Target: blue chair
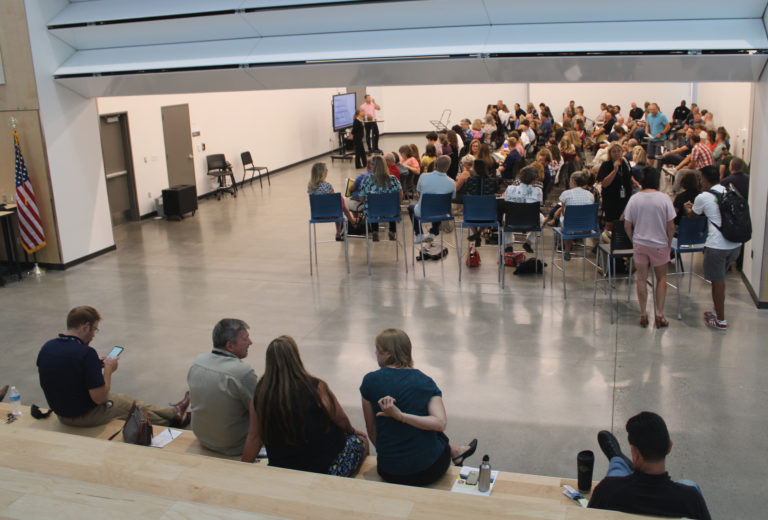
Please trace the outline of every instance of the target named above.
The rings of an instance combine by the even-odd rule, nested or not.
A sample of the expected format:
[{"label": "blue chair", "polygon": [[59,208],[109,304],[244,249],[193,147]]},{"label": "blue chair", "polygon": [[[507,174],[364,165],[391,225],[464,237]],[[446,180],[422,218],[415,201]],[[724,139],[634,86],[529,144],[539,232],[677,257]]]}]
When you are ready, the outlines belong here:
[{"label": "blue chair", "polygon": [[[708,219],[703,214],[693,219],[686,217],[682,217],[678,230],[678,236],[672,240],[671,250],[675,252],[675,285],[677,292],[677,308],[678,312],[677,319],[682,320],[680,293],[680,277],[689,274],[689,284],[688,295],[690,298],[692,283],[692,279],[694,272],[694,260],[693,255],[697,252],[703,252],[705,243],[708,235]],[[690,271],[685,271],[681,254],[691,254]]]},{"label": "blue chair", "polygon": [[[463,195],[464,214],[463,221],[461,225],[462,235],[464,228],[476,227],[481,228],[493,227],[500,229],[500,224],[498,220],[496,196],[492,195]],[[461,282],[462,272],[463,240],[460,240],[458,248],[459,266],[459,282]],[[503,264],[501,239],[499,242],[498,248],[499,272],[496,278],[501,278],[501,271]]]},{"label": "blue chair", "polygon": [[[453,228],[456,243],[458,244],[458,238],[454,218],[452,212],[452,201],[453,193],[445,194],[421,194],[421,217],[417,217],[422,225],[429,224],[437,222],[450,221],[454,224]],[[423,275],[426,276],[423,243],[420,244],[420,250],[422,261]],[[415,263],[415,232],[412,239],[412,249],[414,254],[414,258],[413,262]],[[443,249],[443,235],[441,232],[440,236],[441,252]],[[458,258],[458,263],[460,268],[462,258]]]},{"label": "blue chair", "polygon": [[[388,193],[376,193],[367,195],[367,223],[377,225],[382,222],[402,222],[399,192],[392,192]],[[365,225],[366,237],[366,246],[368,269],[369,277],[371,274],[370,248],[369,235],[369,226]],[[407,266],[407,247],[405,237],[405,225],[403,224],[402,234],[404,251],[404,260],[406,275],[408,271]],[[396,247],[396,262],[399,257],[399,243],[395,239]]]},{"label": "blue chair", "polygon": [[313,274],[312,266],[313,234],[312,232],[314,228],[314,242],[315,264],[317,267],[317,237],[316,224],[321,223],[343,223],[345,256],[347,272],[350,273],[347,234],[347,223],[343,213],[341,196],[340,192],[330,194],[309,194],[311,216],[309,223],[309,243],[310,265],[310,276]]},{"label": "blue chair", "polygon": [[[563,240],[595,238],[600,236],[598,221],[599,204],[591,204],[589,205],[576,205],[566,206],[563,213],[564,217],[562,228],[554,228],[554,242],[552,252],[551,283],[553,283],[554,269],[559,268],[562,272],[564,299],[568,298],[566,292],[565,253]],[[562,256],[560,267],[555,262],[555,255],[559,239]],[[586,240],[583,245],[584,252],[583,257],[583,279],[585,279],[587,256]]]},{"label": "blue chair", "polygon": [[[507,244],[505,237],[507,233],[532,233],[537,234],[535,259],[539,260],[539,252],[543,238],[542,234],[540,206],[540,202],[526,203],[522,203],[510,202],[504,201],[504,224],[500,241],[504,248]],[[506,264],[502,263],[502,287],[504,289]],[[545,277],[542,270],[542,279],[543,287],[545,287]],[[543,250],[541,255],[542,269],[544,263]]]},{"label": "blue chair", "polygon": [[[633,259],[633,244],[626,232],[624,221],[618,220],[613,221],[613,230],[611,234],[611,240],[609,244],[602,243],[598,245],[595,269],[593,300],[593,307],[596,303],[596,297],[598,282],[603,281],[607,281],[608,286],[607,290],[609,295],[610,317],[610,324],[614,323],[613,313],[614,314],[612,295],[614,282],[619,279],[623,279],[627,280],[627,300],[629,303],[631,296],[631,286]],[[616,259],[629,259],[628,269],[628,273],[626,277],[616,277]],[[602,258],[603,273],[602,280],[598,280],[598,267]]]}]

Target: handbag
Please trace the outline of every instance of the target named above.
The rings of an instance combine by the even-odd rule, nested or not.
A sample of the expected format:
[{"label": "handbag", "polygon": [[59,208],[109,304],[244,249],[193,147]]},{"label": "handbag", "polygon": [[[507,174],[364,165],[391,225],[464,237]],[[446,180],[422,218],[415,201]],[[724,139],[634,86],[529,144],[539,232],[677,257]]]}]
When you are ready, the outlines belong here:
[{"label": "handbag", "polygon": [[138,407],[134,401],[122,429],[124,442],[132,444],[147,446],[151,444],[151,440],[153,435],[153,431],[151,423],[147,415]]},{"label": "handbag", "polygon": [[504,262],[506,266],[515,267],[521,264],[525,261],[525,252],[505,252],[504,255]]},{"label": "handbag", "polygon": [[467,267],[473,268],[481,266],[481,258],[478,250],[473,246],[475,245],[470,245],[468,251],[466,262]]}]

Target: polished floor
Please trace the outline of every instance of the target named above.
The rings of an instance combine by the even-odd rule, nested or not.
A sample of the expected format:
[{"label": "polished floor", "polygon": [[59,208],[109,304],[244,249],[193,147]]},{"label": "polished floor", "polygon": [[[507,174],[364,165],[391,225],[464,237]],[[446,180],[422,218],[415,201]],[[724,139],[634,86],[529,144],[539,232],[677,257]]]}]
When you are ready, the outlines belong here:
[{"label": "polished floor", "polygon": [[[36,379],[35,358],[40,345],[63,329],[66,313],[74,305],[93,304],[104,317],[93,346],[104,354],[115,344],[125,347],[112,389],[159,403],[178,400],[186,387],[186,371],[196,355],[209,349],[211,328],[221,317],[239,317],[250,323],[253,342],[248,360],[259,374],[263,371],[265,345],[276,336],[286,333],[296,338],[309,371],[327,380],[357,428],[364,428],[358,388],[364,373],[376,369],[373,341],[376,334],[387,327],[403,328],[413,340],[416,366],[435,379],[443,392],[449,419],[447,433],[457,443],[479,438],[477,462],[487,452],[495,469],[558,476],[575,476],[577,451],[590,448],[596,452],[595,478],[602,476],[608,466],[596,443],[596,431],[612,428],[627,449],[624,422],[640,410],[658,411],[667,421],[675,444],[667,464],[672,477],[693,479],[701,485],[714,518],[764,519],[763,493],[768,449],[768,352],[765,347],[768,328],[765,311],[756,310],[738,274],[730,273],[727,284],[728,333],[706,329],[701,314],[711,307],[708,284],[695,277],[691,299],[684,296],[682,321],[672,320],[668,329],[639,328],[636,298],[618,303],[618,320],[611,325],[606,295],[599,293],[597,306],[592,305],[592,270],[582,282],[580,260],[568,263],[568,298],[564,301],[560,279],[542,289],[540,277],[507,275],[506,289],[497,286],[494,247],[481,247],[483,266],[467,272],[459,285],[454,249],[442,262],[428,262],[425,278],[418,263],[406,277],[402,255],[396,264],[393,242],[379,242],[373,248],[373,276],[367,276],[364,240],[350,239],[351,274],[345,274],[343,244],[334,242],[332,225],[320,226],[319,270],[310,278],[307,248],[308,203],[305,195],[309,163],[275,174],[270,185],[248,184],[236,196],[201,201],[198,213],[180,222],[151,219],[115,228],[117,250],[62,272],[50,271],[40,279],[28,278],[1,288],[3,339],[0,383],[17,384],[25,404],[46,403]],[[329,180],[338,190],[354,171],[350,162],[330,164]],[[395,150],[401,143],[424,141],[421,136],[386,136],[381,148]],[[667,315],[674,318],[675,292],[669,291]],[[544,243],[551,247],[551,230],[547,230]]]}]

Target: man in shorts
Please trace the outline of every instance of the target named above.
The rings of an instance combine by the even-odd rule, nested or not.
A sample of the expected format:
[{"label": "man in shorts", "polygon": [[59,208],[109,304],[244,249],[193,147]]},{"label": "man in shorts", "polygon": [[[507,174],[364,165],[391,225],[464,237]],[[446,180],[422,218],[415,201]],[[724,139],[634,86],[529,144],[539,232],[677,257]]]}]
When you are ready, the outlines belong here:
[{"label": "man in shorts", "polygon": [[702,193],[697,196],[693,203],[689,202],[684,204],[689,218],[695,218],[704,213],[709,221],[708,226],[708,234],[704,251],[704,260],[703,265],[705,278],[711,282],[711,287],[714,310],[705,312],[704,317],[706,325],[717,330],[725,331],[728,327],[724,309],[725,295],[725,276],[730,266],[735,263],[739,255],[741,244],[729,241],[725,239],[719,229],[722,224],[722,219],[718,203],[715,197],[709,190],[725,196],[726,188],[719,184],[719,174],[715,168],[704,168],[701,173]]}]

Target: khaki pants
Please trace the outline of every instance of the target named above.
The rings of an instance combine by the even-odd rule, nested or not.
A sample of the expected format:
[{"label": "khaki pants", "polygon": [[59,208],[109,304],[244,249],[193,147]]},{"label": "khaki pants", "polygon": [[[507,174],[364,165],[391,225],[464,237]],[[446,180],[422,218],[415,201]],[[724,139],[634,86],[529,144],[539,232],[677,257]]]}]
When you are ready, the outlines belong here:
[{"label": "khaki pants", "polygon": [[71,418],[63,417],[58,417],[63,424],[76,427],[91,427],[106,424],[115,419],[126,419],[134,400],[139,408],[146,414],[153,425],[168,426],[176,413],[175,406],[158,407],[136,400],[129,396],[122,394],[113,394],[109,393],[107,402],[97,406],[88,412],[78,417]]}]

